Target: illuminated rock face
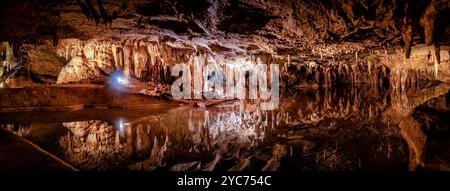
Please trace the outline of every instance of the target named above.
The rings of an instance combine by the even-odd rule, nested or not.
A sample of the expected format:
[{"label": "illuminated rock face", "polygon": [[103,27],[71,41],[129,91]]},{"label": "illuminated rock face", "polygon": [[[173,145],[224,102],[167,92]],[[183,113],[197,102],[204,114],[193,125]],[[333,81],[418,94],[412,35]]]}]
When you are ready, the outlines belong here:
[{"label": "illuminated rock face", "polygon": [[58,77],[57,82],[58,83],[76,82],[81,81],[87,79],[91,78],[90,77],[98,75],[99,69],[95,68],[91,69],[87,63],[87,59],[81,56],[74,56],[70,61],[61,71]]},{"label": "illuminated rock face", "polygon": [[57,54],[62,57],[66,58],[69,62],[61,71],[58,77],[57,83],[65,83],[72,82],[87,81],[103,77],[114,70],[112,69],[114,60],[111,53],[109,45],[97,42],[96,40],[92,40],[85,42],[75,39],[66,39],[68,40],[63,40],[57,48]]},{"label": "illuminated rock face", "polygon": [[[363,57],[356,55],[350,59],[338,58],[333,60],[308,58],[292,55],[271,55],[262,53],[253,56],[241,55],[228,56],[207,51],[207,49],[193,49],[188,47],[180,48],[171,46],[169,42],[159,44],[147,38],[137,40],[125,40],[118,42],[107,39],[97,39],[85,41],[74,39],[63,39],[56,49],[59,55],[71,61],[61,70],[57,83],[80,82],[94,80],[103,80],[114,71],[122,71],[127,76],[136,80],[131,80],[133,88],[127,91],[152,95],[159,95],[163,92],[169,93],[168,86],[176,77],[171,77],[171,68],[178,63],[187,64],[190,68],[193,76],[200,76],[199,84],[203,84],[208,77],[198,72],[205,70],[207,64],[214,63],[221,65],[225,70],[228,65],[244,71],[246,64],[254,65],[258,63],[267,64],[271,63],[280,65],[281,79],[281,86],[303,88],[330,87],[342,85],[346,86],[351,85],[364,84],[381,89],[391,89],[392,98],[404,101],[398,101],[394,103],[408,103],[402,96],[407,94],[399,92],[409,92],[413,94],[423,88],[433,85],[434,76],[432,67],[420,66],[422,62],[427,62],[423,49],[413,48],[413,58],[406,60],[400,59],[398,54],[377,54]],[[449,69],[441,69],[441,76],[447,73]],[[201,71],[195,70],[196,65],[200,66]],[[410,108],[408,105],[401,108]],[[444,79],[445,76],[438,79]]]},{"label": "illuminated rock face", "polygon": [[1,42],[0,47],[0,51],[1,55],[0,62],[2,71],[1,74],[8,72],[9,71],[13,68],[15,67],[16,63],[14,63],[13,49],[12,48],[8,42]]},{"label": "illuminated rock face", "polygon": [[14,50],[12,46],[11,46],[9,42],[1,42],[0,45],[0,82],[2,82],[2,86],[4,86],[4,82],[3,81],[9,82],[9,78],[11,77],[11,73],[15,73],[14,68],[18,66],[17,60],[14,55]]},{"label": "illuminated rock face", "polygon": [[[361,60],[357,61],[351,60],[310,59],[292,55],[272,55],[265,53],[260,53],[252,55],[242,54],[227,55],[209,51],[209,46],[194,49],[188,46],[174,47],[168,43],[157,43],[144,38],[139,40],[125,40],[118,42],[106,39],[97,39],[85,41],[81,41],[74,39],[61,40],[57,48],[57,54],[72,61],[62,70],[58,79],[58,83],[76,82],[104,77],[111,72],[121,70],[126,76],[135,78],[142,81],[148,81],[166,84],[170,84],[175,78],[171,76],[171,69],[176,64],[187,64],[191,69],[192,74],[195,75],[194,66],[199,65],[204,72],[207,64],[217,64],[225,69],[229,65],[240,70],[245,70],[245,64],[279,64],[283,85],[304,87],[313,86],[329,86],[343,84],[373,83],[373,85],[382,86],[389,75],[389,70],[378,62],[374,62]],[[200,85],[205,81],[205,76],[201,74]],[[74,52],[78,53],[74,57]]]},{"label": "illuminated rock face", "polygon": [[[122,42],[118,42],[106,39],[97,39],[85,41],[81,41],[74,39],[61,40],[57,48],[57,54],[70,60],[70,62],[62,70],[58,78],[58,83],[62,83],[88,81],[97,78],[103,78],[115,71],[123,71],[126,77],[134,78],[144,82],[153,82],[163,84],[171,84],[175,78],[171,76],[171,70],[175,64],[186,64],[190,69],[192,74],[199,77],[199,83],[202,84],[208,77],[200,71],[206,71],[205,66],[209,64],[215,64],[224,69],[226,65],[233,65],[239,70],[246,70],[240,67],[246,64],[252,64],[254,65],[258,63],[271,64],[271,60],[260,60],[258,55],[252,56],[243,54],[231,56],[224,55],[211,52],[206,48],[193,48],[189,46],[174,47],[168,42],[159,44],[146,38],[138,40],[125,40]],[[198,72],[193,66],[198,66],[202,69]],[[76,57],[72,54],[77,51]],[[283,62],[281,60],[273,62]],[[260,58],[264,58],[263,54]]]},{"label": "illuminated rock face", "polygon": [[[62,71],[58,79],[58,83],[76,82],[84,79],[88,80],[97,77],[105,77],[103,75],[119,70],[123,71],[126,76],[136,78],[145,81],[163,82],[170,83],[170,69],[174,64],[181,63],[188,63],[182,57],[191,55],[190,50],[180,50],[172,48],[168,46],[162,46],[149,42],[134,42],[126,41],[122,43],[118,42],[112,42],[108,40],[90,40],[85,42],[81,42],[74,40],[62,40],[57,49],[58,54],[72,60],[67,67],[68,69]],[[74,58],[72,52],[79,52],[78,56]],[[95,70],[98,73],[90,73]]]}]

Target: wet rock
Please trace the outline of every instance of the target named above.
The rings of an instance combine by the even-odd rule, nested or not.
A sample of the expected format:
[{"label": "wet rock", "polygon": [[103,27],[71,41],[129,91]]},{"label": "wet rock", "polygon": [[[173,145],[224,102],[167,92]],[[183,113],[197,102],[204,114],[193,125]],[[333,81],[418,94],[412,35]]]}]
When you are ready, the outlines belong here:
[{"label": "wet rock", "polygon": [[[233,168],[228,169],[228,171],[243,171],[249,168],[251,164],[251,158],[253,157],[247,157],[249,158],[240,159],[237,163],[237,164],[232,167]],[[267,170],[269,169],[264,169]]]},{"label": "wet rock", "polygon": [[172,171],[188,171],[195,167],[195,165],[197,165],[200,163],[198,162],[189,162],[187,163],[183,163],[172,166],[169,170]]},{"label": "wet rock", "polygon": [[402,135],[408,144],[410,152],[410,161],[409,166],[410,170],[422,169],[427,170],[446,170],[450,169],[450,159],[449,161],[450,151],[447,146],[450,139],[449,135],[450,129],[449,122],[447,118],[450,114],[450,110],[447,98],[449,93],[435,98],[428,101],[413,110],[409,117],[400,123],[400,127],[402,131]]},{"label": "wet rock", "polygon": [[213,171],[220,162],[221,158],[220,154],[216,154],[216,155],[213,161],[210,162],[206,164],[205,165],[202,170],[205,171]]},{"label": "wet rock", "polygon": [[147,160],[133,164],[132,164],[127,167],[131,170],[140,171],[152,171],[156,170],[159,166],[155,163],[155,161],[149,159]]},{"label": "wet rock", "polygon": [[288,153],[288,150],[286,146],[284,145],[276,144],[273,148],[273,155],[272,157],[262,169],[262,171],[277,171],[280,166],[281,159]]},{"label": "wet rock", "polygon": [[422,130],[421,127],[420,123],[411,118],[408,118],[400,123],[399,126],[401,130],[401,134],[409,146],[409,150],[410,155],[409,160],[409,169],[411,170],[415,170],[419,165],[423,165],[424,155],[424,148],[427,138],[427,137]]}]

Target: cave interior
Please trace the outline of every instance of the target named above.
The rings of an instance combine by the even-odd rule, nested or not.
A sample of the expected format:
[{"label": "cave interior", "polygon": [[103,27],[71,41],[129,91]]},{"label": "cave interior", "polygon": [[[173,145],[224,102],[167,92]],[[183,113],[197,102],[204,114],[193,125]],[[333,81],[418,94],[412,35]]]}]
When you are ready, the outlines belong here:
[{"label": "cave interior", "polygon": [[0,170],[79,170],[83,171],[112,170],[147,171],[281,171],[285,170],[308,171],[390,170],[400,171],[417,170],[450,171],[450,23],[450,0],[409,1],[405,0],[113,0],[1,0],[0,8]]}]

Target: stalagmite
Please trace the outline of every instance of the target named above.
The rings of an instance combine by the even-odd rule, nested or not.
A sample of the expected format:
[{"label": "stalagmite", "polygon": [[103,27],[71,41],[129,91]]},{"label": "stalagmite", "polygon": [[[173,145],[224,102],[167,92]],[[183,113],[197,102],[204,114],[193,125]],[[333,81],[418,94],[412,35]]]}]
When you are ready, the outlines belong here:
[{"label": "stalagmite", "polygon": [[167,156],[167,151],[168,153],[169,148],[171,145],[171,143],[168,135],[166,135],[165,142],[163,146],[161,147],[159,155],[158,164],[159,166],[164,167],[166,164],[166,160],[165,160]]},{"label": "stalagmite", "polygon": [[150,160],[154,161],[158,161],[160,153],[161,147],[160,149],[159,142],[159,141],[157,137],[154,137],[154,140],[153,147],[151,151]]},{"label": "stalagmite", "polygon": [[147,155],[150,150],[150,140],[146,130],[145,129],[140,123],[136,128],[136,153],[138,153],[138,157],[140,157],[147,156]]}]

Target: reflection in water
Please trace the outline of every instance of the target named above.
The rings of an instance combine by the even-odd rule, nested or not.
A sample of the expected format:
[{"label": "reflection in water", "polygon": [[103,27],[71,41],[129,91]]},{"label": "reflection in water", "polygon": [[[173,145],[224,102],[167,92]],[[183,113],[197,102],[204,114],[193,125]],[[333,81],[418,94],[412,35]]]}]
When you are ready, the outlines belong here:
[{"label": "reflection in water", "polygon": [[223,158],[238,157],[240,149],[252,149],[262,142],[264,133],[268,126],[268,114],[263,111],[246,108],[248,110],[239,112],[239,104],[209,110],[191,109],[185,109],[176,112],[154,116],[145,117],[141,119],[125,123],[120,119],[115,126],[101,121],[87,121],[63,123],[71,132],[58,140],[65,159],[79,168],[86,169],[117,169],[126,168],[125,164],[130,164],[130,168],[135,169],[152,170],[158,168],[167,168],[181,162],[202,161],[198,168],[205,169],[215,165],[209,163]]},{"label": "reflection in water", "polygon": [[124,146],[120,143],[119,134],[115,128],[106,122],[93,120],[91,121],[75,122],[63,123],[63,126],[70,130],[70,133],[63,137],[59,138],[59,145],[64,155],[63,159],[75,166],[81,169],[109,169],[125,165],[124,164],[125,155],[123,154]]},{"label": "reflection in water", "polygon": [[[438,87],[409,93],[409,96],[396,92],[365,87],[354,87],[346,89],[330,89],[298,90],[282,93],[279,109],[274,111],[259,111],[257,101],[244,101],[227,102],[211,108],[201,109],[188,107],[162,114],[146,116],[136,119],[117,118],[107,121],[93,120],[70,122],[63,122],[63,128],[70,130],[63,136],[58,136],[54,143],[58,148],[55,154],[81,170],[111,170],[115,169],[146,170],[344,170],[367,169],[408,169],[408,151],[407,146],[401,137],[397,125],[398,119],[404,116],[408,110],[448,88]],[[10,128],[15,131],[27,132],[21,128]],[[402,111],[401,115],[392,111]]]}]

